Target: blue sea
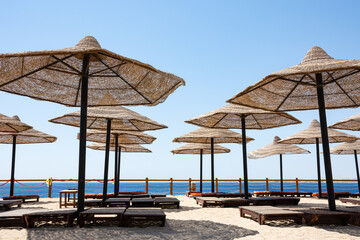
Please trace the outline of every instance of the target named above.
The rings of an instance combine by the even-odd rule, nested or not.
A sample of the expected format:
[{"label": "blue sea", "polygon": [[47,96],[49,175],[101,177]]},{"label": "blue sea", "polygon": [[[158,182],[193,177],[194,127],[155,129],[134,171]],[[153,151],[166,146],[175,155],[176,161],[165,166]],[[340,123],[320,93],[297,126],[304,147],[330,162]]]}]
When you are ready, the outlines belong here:
[{"label": "blue sea", "polygon": [[[15,195],[37,194],[41,197],[48,197],[49,188],[45,182],[21,182],[19,183],[15,183],[14,192]],[[149,194],[170,194],[170,182],[153,182],[149,181]],[[335,192],[347,192],[354,193],[359,192],[357,182],[334,182],[334,188]],[[120,182],[120,192],[139,191],[145,191],[145,182]],[[77,182],[53,182],[52,189],[52,197],[59,197],[59,191],[67,189],[77,188]],[[239,183],[235,181],[233,182],[219,182],[218,187],[218,192],[239,192]],[[99,182],[90,182],[85,184],[85,194],[93,194],[102,193],[103,184]],[[189,190],[189,186],[188,182],[173,182],[173,195],[184,195]],[[299,192],[318,192],[317,187],[317,182],[303,182],[299,181]],[[258,191],[266,191],[266,181],[261,182],[249,182],[249,192]],[[0,187],[0,197],[9,196],[10,182]],[[296,182],[284,182],[284,191],[296,191]],[[280,184],[277,180],[276,182],[269,181],[269,191],[280,191]],[[203,182],[203,192],[211,192],[211,186],[210,182]],[[114,185],[110,181],[108,184],[108,193],[114,193]],[[325,181],[322,185],[322,192],[326,192],[326,184]],[[197,186],[197,190],[199,190],[199,181],[194,181]],[[242,191],[244,187],[242,183]]]}]

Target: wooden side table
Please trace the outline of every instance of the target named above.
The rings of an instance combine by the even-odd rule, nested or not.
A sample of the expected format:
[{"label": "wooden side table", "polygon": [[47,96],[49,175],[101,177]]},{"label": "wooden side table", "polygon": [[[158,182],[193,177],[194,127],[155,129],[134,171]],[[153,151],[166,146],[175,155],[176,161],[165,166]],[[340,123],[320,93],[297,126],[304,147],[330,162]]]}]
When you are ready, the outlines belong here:
[{"label": "wooden side table", "polygon": [[[73,206],[74,209],[76,206],[76,195],[78,191],[79,190],[63,190],[59,192],[59,206],[61,209],[63,205],[66,209],[67,206]],[[62,197],[64,194],[64,202],[62,198]],[[73,194],[72,197],[71,199],[71,194]]]}]

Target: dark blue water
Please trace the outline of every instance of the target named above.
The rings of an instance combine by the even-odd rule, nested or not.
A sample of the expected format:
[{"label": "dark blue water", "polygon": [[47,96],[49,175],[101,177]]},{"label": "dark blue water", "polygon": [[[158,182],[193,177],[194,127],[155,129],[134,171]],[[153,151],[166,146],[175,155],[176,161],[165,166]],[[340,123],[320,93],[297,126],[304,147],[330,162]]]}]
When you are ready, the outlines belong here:
[{"label": "dark blue water", "polygon": [[[41,197],[48,197],[49,187],[41,182],[28,183],[30,182],[20,182],[23,184],[15,183],[15,188],[14,195],[38,194]],[[153,182],[149,181],[149,194],[170,194],[170,182]],[[358,189],[357,182],[334,182],[334,188],[335,192],[347,192],[354,193],[359,192]],[[59,197],[59,191],[73,188],[77,189],[77,182],[53,182],[52,189],[52,197]],[[135,191],[145,191],[145,182],[120,182],[120,191],[124,192]],[[234,181],[235,182],[219,182],[218,187],[218,192],[239,192],[239,183]],[[189,186],[188,182],[173,182],[173,195],[184,195],[189,190]],[[98,182],[86,183],[86,194],[93,194],[102,193],[103,184]],[[299,192],[317,192],[317,182],[299,182]],[[249,182],[249,192],[258,191],[266,191],[266,181],[262,182]],[[10,184],[8,183],[0,187],[0,197],[9,196],[9,192]],[[296,191],[296,186],[295,182],[284,182],[284,191]],[[280,191],[280,182],[269,182],[269,191]],[[211,192],[211,186],[210,182],[203,182],[203,192]],[[110,181],[108,184],[108,193],[112,193],[114,190],[114,186]],[[326,192],[326,184],[322,183],[323,192]],[[195,182],[199,191],[199,182]],[[243,183],[242,185],[242,191],[244,188]]]}]

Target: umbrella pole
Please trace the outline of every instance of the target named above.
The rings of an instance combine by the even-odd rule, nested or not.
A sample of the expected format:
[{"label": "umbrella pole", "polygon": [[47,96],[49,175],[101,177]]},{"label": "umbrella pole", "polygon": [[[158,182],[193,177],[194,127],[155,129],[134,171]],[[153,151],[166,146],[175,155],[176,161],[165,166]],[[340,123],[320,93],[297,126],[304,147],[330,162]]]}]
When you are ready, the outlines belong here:
[{"label": "umbrella pole", "polygon": [[105,158],[104,175],[103,190],[102,205],[105,206],[105,202],[107,198],[107,194],[108,178],[109,157],[110,143],[111,125],[111,119],[108,119],[107,122],[106,142],[105,153]]},{"label": "umbrella pole", "polygon": [[244,182],[244,189],[245,199],[248,199],[248,180],[247,163],[247,154],[246,137],[246,131],[245,116],[243,115],[241,116],[242,132],[242,142],[243,160],[243,164]]},{"label": "umbrella pole", "polygon": [[355,161],[356,167],[357,176],[358,184],[358,189],[360,193],[360,181],[359,170],[358,163],[357,154],[357,150],[354,150]]},{"label": "umbrella pole", "polygon": [[321,182],[321,175],[320,158],[319,141],[318,137],[317,139],[316,137],[316,144],[317,160],[317,167],[318,183],[318,193],[319,193],[318,197],[320,198],[322,197]]},{"label": "umbrella pole", "polygon": [[281,193],[283,190],[283,173],[282,158],[282,154],[280,154],[280,174],[281,188]]},{"label": "umbrella pole", "polygon": [[202,174],[203,170],[202,172],[203,164],[203,149],[200,149],[200,192],[202,192]]},{"label": "umbrella pole", "polygon": [[213,193],[215,192],[214,185],[214,140],[215,139],[211,138],[211,192]]},{"label": "umbrella pole", "polygon": [[15,161],[16,145],[16,135],[13,135],[13,139],[12,154],[12,158],[11,173],[11,177],[10,192],[10,196],[13,196],[14,194],[14,185],[15,177],[14,179],[15,169]]},{"label": "umbrella pole", "polygon": [[79,141],[80,139],[79,148],[79,162],[78,185],[78,201],[77,208],[78,212],[84,211],[84,206],[85,184],[85,174],[86,152],[86,139],[87,117],[88,93],[88,76],[89,66],[90,54],[85,54],[83,58],[82,72],[81,81],[81,99],[80,122],[80,134]]},{"label": "umbrella pole", "polygon": [[324,163],[325,168],[326,180],[328,198],[328,202],[330,211],[335,211],[336,209],[334,191],[331,164],[329,145],[327,126],[326,115],[324,95],[323,91],[322,74],[320,73],[316,73],[317,90],[318,102],[319,114],[321,129],[322,143],[323,147]]},{"label": "umbrella pole", "polygon": [[117,192],[119,192],[120,182],[120,171],[121,155],[121,146],[119,146],[118,155],[118,167],[117,171],[118,179],[118,187]]},{"label": "umbrella pole", "polygon": [[114,196],[117,197],[118,195],[118,183],[119,185],[118,179],[118,175],[117,171],[118,165],[117,167],[118,163],[117,159],[118,157],[118,136],[116,133],[115,138],[115,161],[114,172],[115,170],[114,175]]}]

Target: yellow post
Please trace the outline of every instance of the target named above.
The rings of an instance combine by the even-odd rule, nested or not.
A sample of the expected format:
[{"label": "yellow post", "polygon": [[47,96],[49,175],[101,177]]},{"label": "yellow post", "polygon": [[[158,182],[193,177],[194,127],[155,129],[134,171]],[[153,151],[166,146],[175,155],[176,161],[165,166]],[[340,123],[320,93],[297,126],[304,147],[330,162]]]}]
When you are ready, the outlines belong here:
[{"label": "yellow post", "polygon": [[300,192],[299,191],[298,178],[296,178],[296,192]]},{"label": "yellow post", "polygon": [[173,195],[173,178],[170,178],[170,195]]},{"label": "yellow post", "polygon": [[266,180],[266,191],[269,191],[269,182],[267,177]]},{"label": "yellow post", "polygon": [[218,193],[218,178],[216,178],[216,193]]},{"label": "yellow post", "polygon": [[48,193],[48,197],[51,198],[52,192],[52,179],[51,176],[48,180],[48,188],[49,186]]},{"label": "yellow post", "polygon": [[189,192],[191,192],[191,178],[189,178]]},{"label": "yellow post", "polygon": [[239,192],[242,193],[242,180],[243,179],[239,178]]},{"label": "yellow post", "polygon": [[145,187],[145,191],[148,195],[148,178],[145,179],[145,185],[146,183]]}]

